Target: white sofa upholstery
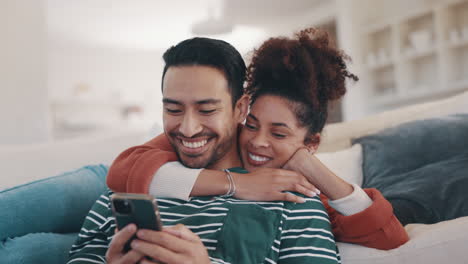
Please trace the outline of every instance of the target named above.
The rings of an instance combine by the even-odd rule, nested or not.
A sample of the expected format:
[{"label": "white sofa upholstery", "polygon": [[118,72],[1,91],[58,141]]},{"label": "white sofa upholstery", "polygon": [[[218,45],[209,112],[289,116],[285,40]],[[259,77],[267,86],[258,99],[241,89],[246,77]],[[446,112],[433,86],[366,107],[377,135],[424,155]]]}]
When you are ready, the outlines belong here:
[{"label": "white sofa upholstery", "polygon": [[[460,218],[431,225],[417,224],[412,224],[405,226],[411,240],[399,248],[387,251],[373,249],[346,243],[338,243],[343,264],[387,264],[396,263],[403,264],[468,263],[467,249],[468,241],[468,217]],[[325,128],[319,150],[321,152],[341,151],[350,147],[352,139],[379,131],[405,122],[443,116],[458,113],[468,113],[468,91],[450,98],[422,104],[411,106],[374,115],[364,119],[330,125]]]},{"label": "white sofa upholstery", "polygon": [[[0,147],[0,171],[2,171],[0,189],[43,178],[78,168],[84,165],[101,163],[108,164],[125,148],[142,143],[147,139],[145,131],[121,131],[114,133],[98,136],[92,139],[81,139],[30,146],[11,147]],[[468,217],[461,218],[432,225],[412,224],[405,227],[410,236],[410,241],[397,249],[386,251],[367,248],[352,244],[338,243],[344,264],[364,264],[369,263],[384,264],[397,263],[401,264],[436,263],[468,263],[465,250],[468,244]],[[319,152],[328,152],[342,150],[351,147],[351,139],[378,131],[407,121],[442,116],[455,113],[468,113],[468,91],[457,96],[447,99],[408,107],[379,114],[360,120],[329,125],[325,128]]]}]

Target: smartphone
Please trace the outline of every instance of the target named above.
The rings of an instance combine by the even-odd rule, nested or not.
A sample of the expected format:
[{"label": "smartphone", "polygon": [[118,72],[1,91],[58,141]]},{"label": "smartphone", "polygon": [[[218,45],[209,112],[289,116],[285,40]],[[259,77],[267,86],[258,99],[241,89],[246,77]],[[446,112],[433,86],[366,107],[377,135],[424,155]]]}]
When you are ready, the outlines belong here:
[{"label": "smartphone", "polygon": [[[145,194],[119,193],[115,193],[110,197],[112,210],[118,229],[121,230],[127,225],[131,223],[135,224],[138,229],[148,229],[158,231],[162,231],[162,223],[156,201],[153,196]],[[126,252],[130,250],[130,243],[135,237],[134,235],[126,244],[124,250]]]}]

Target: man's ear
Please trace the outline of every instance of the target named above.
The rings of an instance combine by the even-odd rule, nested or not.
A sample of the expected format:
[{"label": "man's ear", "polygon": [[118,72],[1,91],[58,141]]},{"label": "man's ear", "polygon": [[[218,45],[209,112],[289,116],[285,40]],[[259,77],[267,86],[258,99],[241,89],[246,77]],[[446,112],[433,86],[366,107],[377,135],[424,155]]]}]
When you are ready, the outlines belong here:
[{"label": "man's ear", "polygon": [[243,123],[247,116],[249,108],[250,98],[248,95],[243,95],[236,103],[234,111],[235,117],[237,122],[239,123]]},{"label": "man's ear", "polygon": [[305,141],[305,145],[309,150],[310,153],[314,153],[316,152],[318,148],[320,143],[321,137],[320,133],[316,133],[316,134],[308,136]]}]

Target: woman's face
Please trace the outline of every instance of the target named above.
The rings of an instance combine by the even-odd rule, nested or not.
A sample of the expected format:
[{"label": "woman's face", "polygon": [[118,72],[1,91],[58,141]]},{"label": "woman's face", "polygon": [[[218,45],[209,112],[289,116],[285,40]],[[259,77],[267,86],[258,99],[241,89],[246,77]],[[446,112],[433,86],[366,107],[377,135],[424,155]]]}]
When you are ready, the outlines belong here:
[{"label": "woman's face", "polygon": [[291,108],[291,104],[288,104],[288,100],[278,96],[268,95],[263,95],[258,98],[251,107],[249,115],[247,117],[245,125],[241,132],[239,141],[242,160],[245,168],[250,171],[254,171],[259,168],[265,167],[274,168],[280,168],[287,162],[297,149],[304,146],[304,140],[308,130],[304,127],[300,127],[297,119]]}]

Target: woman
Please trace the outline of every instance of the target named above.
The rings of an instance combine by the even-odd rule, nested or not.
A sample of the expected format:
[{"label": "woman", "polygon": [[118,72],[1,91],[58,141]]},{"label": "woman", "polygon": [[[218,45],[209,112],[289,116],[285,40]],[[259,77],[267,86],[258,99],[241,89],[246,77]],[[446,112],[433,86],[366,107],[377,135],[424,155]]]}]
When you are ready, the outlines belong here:
[{"label": "woman", "polygon": [[[338,240],[383,249],[395,248],[407,241],[408,237],[402,226],[394,216],[390,205],[377,190],[370,189],[365,192],[356,185],[352,185],[342,180],[326,168],[312,153],[316,150],[320,141],[320,133],[326,122],[328,101],[338,99],[345,94],[345,78],[358,79],[346,70],[345,55],[330,45],[328,37],[325,33],[309,29],[298,33],[295,39],[275,38],[268,40],[255,52],[247,74],[247,91],[252,97],[251,112],[241,132],[240,141],[240,149],[245,168],[253,173],[249,175],[233,174],[236,191],[234,197],[241,199],[272,201],[274,200],[303,201],[301,197],[283,191],[295,191],[311,196],[315,196],[310,191],[313,187],[306,184],[290,186],[284,184],[286,177],[271,177],[271,171],[267,168],[284,168],[300,172],[323,193],[322,197],[332,220],[333,232]],[[133,188],[126,188],[128,175],[119,174],[113,167],[133,166],[121,155],[114,163],[108,176],[108,184],[113,190],[132,192],[148,192],[156,196],[174,196],[174,186],[161,187],[164,178],[185,177],[186,174],[198,174],[196,182],[185,187],[185,193],[176,197],[225,194],[229,188],[224,172],[204,170],[191,170],[179,166],[176,173],[169,173],[164,176],[163,167],[156,175],[157,179],[146,179],[147,184],[133,184]],[[152,145],[163,152],[171,149],[164,135],[152,140]],[[153,177],[154,171],[144,177]]]}]

